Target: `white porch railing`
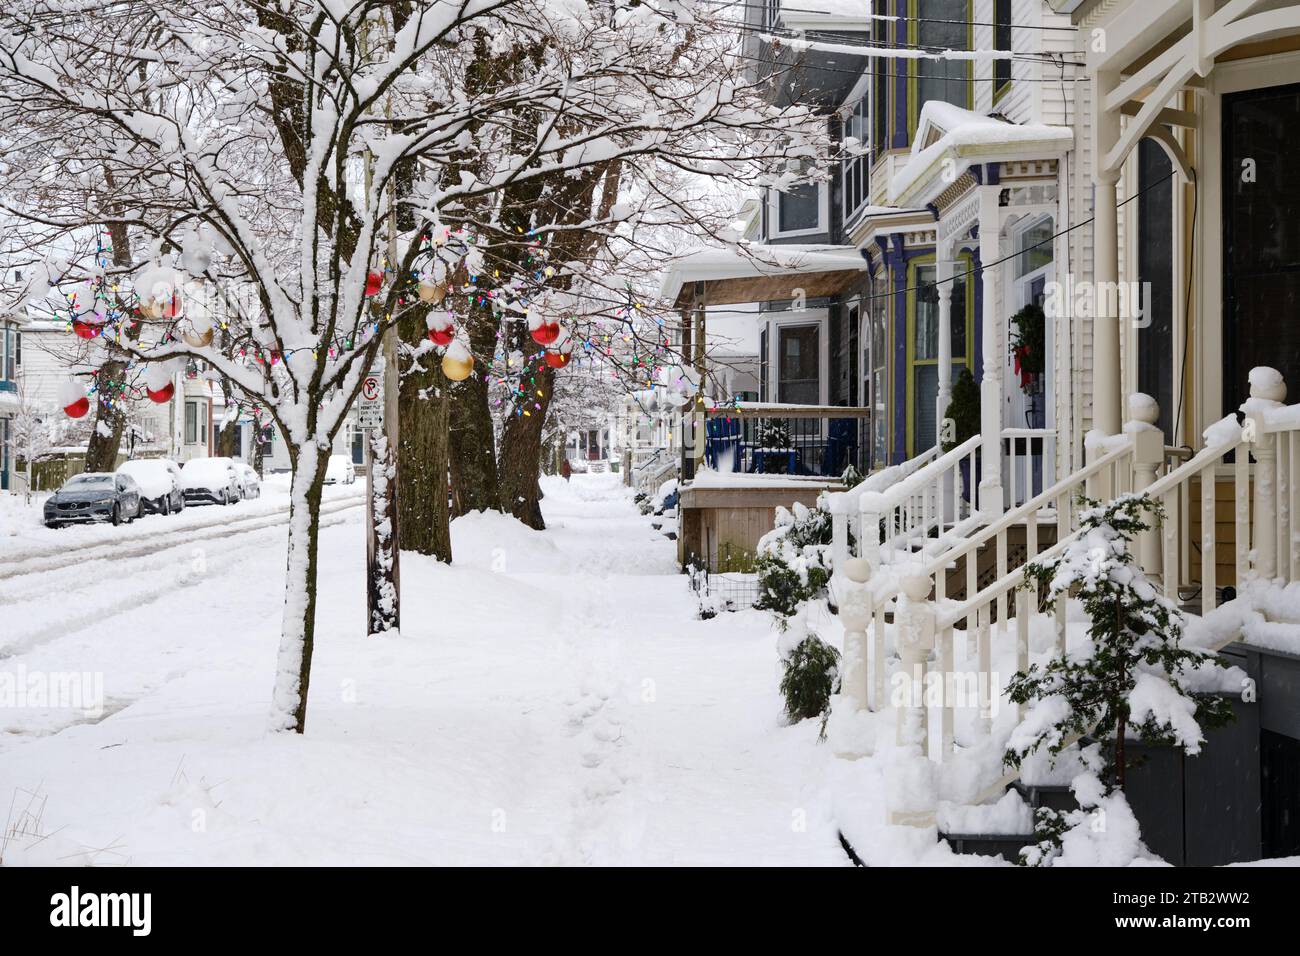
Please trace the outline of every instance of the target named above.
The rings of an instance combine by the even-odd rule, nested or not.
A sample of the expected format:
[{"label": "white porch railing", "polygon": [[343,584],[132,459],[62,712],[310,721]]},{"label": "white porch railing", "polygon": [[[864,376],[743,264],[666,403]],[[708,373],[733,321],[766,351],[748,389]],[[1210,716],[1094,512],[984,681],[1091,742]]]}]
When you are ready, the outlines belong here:
[{"label": "white porch railing", "polygon": [[[845,692],[875,711],[892,704],[886,696],[887,629],[896,637],[904,680],[914,685],[921,671],[937,671],[946,686],[940,703],[913,705],[897,721],[933,760],[943,762],[957,752],[954,736],[958,701],[947,691],[955,674],[955,643],[958,630],[966,632],[967,655],[974,663],[980,720],[987,729],[1001,686],[993,669],[992,636],[997,626],[1014,627],[1015,670],[1028,669],[1031,622],[1038,613],[1032,593],[1021,587],[1027,563],[1059,554],[1079,534],[1073,502],[1080,492],[1104,499],[1128,492],[1147,494],[1164,506],[1165,519],[1135,542],[1138,559],[1151,580],[1173,601],[1194,602],[1198,588],[1202,613],[1217,605],[1220,567],[1231,565],[1237,586],[1251,576],[1285,581],[1300,580],[1300,405],[1282,407],[1285,387],[1273,370],[1258,369],[1252,375],[1251,399],[1244,405],[1244,425],[1231,415],[1205,430],[1205,447],[1196,454],[1164,447],[1162,434],[1148,421],[1130,423],[1123,434],[1090,446],[1097,459],[992,521],[968,537],[879,574],[867,584],[837,578],[840,600],[867,606],[846,623],[844,675],[853,675],[855,686]],[[965,595],[961,601],[945,601],[948,572],[965,557]],[[994,548],[995,574],[991,583],[979,587],[976,557],[985,546]],[[1215,520],[1219,485],[1231,487],[1232,521]],[[1057,541],[1040,553],[1037,532],[1044,516],[1056,523]],[[1067,648],[1065,602],[1059,603],[1054,622],[1056,651]],[[1008,559],[1008,532],[1023,525],[1025,553],[1013,562]],[[978,799],[996,798],[1014,774],[985,790]],[[898,697],[906,702],[926,699],[915,685]],[[931,747],[931,713],[938,720],[937,749]],[[866,577],[863,567],[848,566],[856,581]],[[848,649],[861,656],[849,660]]]},{"label": "white porch railing", "polygon": [[1004,495],[1008,507],[1017,507],[1055,483],[1056,442],[1057,438],[1055,429],[1037,428],[1004,428],[1002,432],[1003,446],[1002,466]]},{"label": "white porch railing", "polygon": [[854,488],[828,495],[828,505],[832,515],[832,567],[839,566],[850,554],[850,534],[858,544],[858,553],[863,554],[863,541],[874,533],[879,540],[879,515],[872,527],[874,532],[867,532],[862,503],[868,496],[877,494],[905,483],[936,459],[939,450],[936,446],[905,462],[885,468],[868,476]]}]

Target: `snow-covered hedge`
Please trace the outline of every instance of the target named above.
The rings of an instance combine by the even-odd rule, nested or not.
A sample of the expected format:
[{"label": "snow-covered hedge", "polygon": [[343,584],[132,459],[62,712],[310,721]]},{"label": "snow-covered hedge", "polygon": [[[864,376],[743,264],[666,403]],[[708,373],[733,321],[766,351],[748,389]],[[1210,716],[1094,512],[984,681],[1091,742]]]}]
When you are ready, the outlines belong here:
[{"label": "snow-covered hedge", "polygon": [[759,540],[756,563],[760,594],[754,607],[772,611],[782,625],[806,601],[824,596],[832,570],[831,551],[832,522],[823,494],[813,509],[796,502],[791,509],[777,507],[775,528]]}]

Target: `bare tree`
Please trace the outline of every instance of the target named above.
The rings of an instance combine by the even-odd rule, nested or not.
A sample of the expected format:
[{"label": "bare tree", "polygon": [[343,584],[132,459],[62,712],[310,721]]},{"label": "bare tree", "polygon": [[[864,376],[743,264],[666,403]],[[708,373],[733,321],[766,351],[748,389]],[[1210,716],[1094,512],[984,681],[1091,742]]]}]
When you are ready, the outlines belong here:
[{"label": "bare tree", "polygon": [[[502,218],[500,197],[535,180],[662,156],[680,168],[759,181],[793,157],[825,150],[823,125],[801,107],[774,108],[729,52],[736,38],[709,23],[705,6],[502,0],[394,3],[377,0],[179,0],[164,5],[140,0],[24,0],[0,10],[0,124],[6,157],[0,169],[0,201],[46,248],[53,283],[88,282],[96,289],[91,315],[115,349],[139,362],[190,356],[210,366],[267,411],[283,434],[292,466],[286,596],[271,716],[276,729],[304,730],[315,623],[317,542],[322,483],[331,446],[390,325],[423,307],[418,288],[470,278],[457,292],[472,296],[474,280],[505,272],[520,234]],[[527,50],[527,66],[481,92],[465,82],[483,36],[488,52]],[[537,292],[535,276],[522,274],[496,288],[501,307],[514,310]],[[127,257],[69,253],[105,232],[126,234]],[[538,210],[534,237],[572,230]],[[414,229],[394,228],[394,203],[412,211]],[[550,280],[560,288],[575,275],[561,258]],[[622,221],[625,211],[611,207],[606,221],[581,224],[595,230]],[[683,42],[703,30],[712,42]]]}]

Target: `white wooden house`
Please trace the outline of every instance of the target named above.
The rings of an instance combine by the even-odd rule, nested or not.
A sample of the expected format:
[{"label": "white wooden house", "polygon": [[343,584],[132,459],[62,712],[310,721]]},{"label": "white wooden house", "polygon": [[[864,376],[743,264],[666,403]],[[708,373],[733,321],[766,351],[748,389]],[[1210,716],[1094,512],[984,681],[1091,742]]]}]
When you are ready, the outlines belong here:
[{"label": "white wooden house", "polygon": [[[897,615],[918,616],[934,639],[920,660],[941,675],[969,666],[985,689],[974,705],[924,703],[925,746],[939,789],[972,776],[969,762],[995,730],[985,715],[1001,692],[993,649],[1009,637],[1014,670],[1028,666],[1032,632],[1052,631],[1059,651],[1074,641],[1064,616],[1044,622],[1021,586],[1025,563],[1060,549],[1078,533],[1078,499],[1144,491],[1163,505],[1166,518],[1138,541],[1140,563],[1159,591],[1193,615],[1215,614],[1212,647],[1249,672],[1253,695],[1240,701],[1238,730],[1159,794],[1129,793],[1146,832],[1174,862],[1210,863],[1300,853],[1300,793],[1284,783],[1300,772],[1300,628],[1281,600],[1254,605],[1260,593],[1300,578],[1300,406],[1285,406],[1287,388],[1300,389],[1300,184],[1290,158],[1300,153],[1300,3],[1256,0],[874,0],[871,56],[835,111],[842,135],[867,140],[870,151],[829,172],[825,191],[794,197],[831,227],[829,234],[773,235],[770,222],[796,207],[768,196],[762,246],[818,240],[809,257],[858,256],[866,268],[844,276],[759,249],[761,260],[787,264],[751,284],[772,301],[771,286],[819,283],[826,347],[818,349],[816,401],[851,396],[869,424],[871,477],[852,491],[832,493],[836,597],[847,606],[842,692],[861,712],[887,711]],[[1043,307],[1045,366],[1039,381],[1021,382],[1011,347],[1012,315],[1031,301]],[[963,367],[980,382],[980,428],[949,451],[938,447],[953,381]],[[735,276],[718,257],[716,276],[690,272],[690,259],[671,272],[663,290],[694,316],[713,291],[738,297]],[[924,57],[917,47],[1012,51],[1012,59]],[[995,772],[965,802],[991,802],[1020,780]],[[788,298],[759,312],[770,330],[811,318],[788,314]],[[934,827],[932,806],[900,810],[892,822]],[[1263,646],[1246,619],[1294,639]],[[768,367],[765,387],[780,389],[782,369]]]}]

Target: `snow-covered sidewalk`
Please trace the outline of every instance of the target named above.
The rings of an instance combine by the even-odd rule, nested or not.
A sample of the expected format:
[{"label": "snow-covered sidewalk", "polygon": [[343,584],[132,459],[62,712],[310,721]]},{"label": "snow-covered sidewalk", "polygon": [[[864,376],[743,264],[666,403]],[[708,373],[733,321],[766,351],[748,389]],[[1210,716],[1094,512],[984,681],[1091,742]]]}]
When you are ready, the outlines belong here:
[{"label": "snow-covered sidewalk", "polygon": [[[824,794],[829,749],[815,742],[816,722],[783,726],[773,634],[768,616],[752,610],[700,622],[686,579],[675,571],[673,547],[634,509],[614,474],[545,483],[547,532],[535,532],[497,514],[472,515],[453,524],[455,566],[404,554],[402,637],[364,638],[363,547],[359,508],[337,512],[322,534],[320,622],[305,737],[265,733],[277,642],[284,567],[284,528],[279,525],[208,543],[197,557],[179,551],[168,567],[144,556],[102,565],[80,579],[50,580],[50,604],[41,617],[5,612],[0,673],[101,675],[106,706],[99,716],[37,706],[0,709],[0,789],[12,827],[31,809],[21,828],[47,837],[9,839],[3,862],[175,864],[367,863],[846,864]],[[147,589],[149,600],[131,600],[132,589]]]}]

